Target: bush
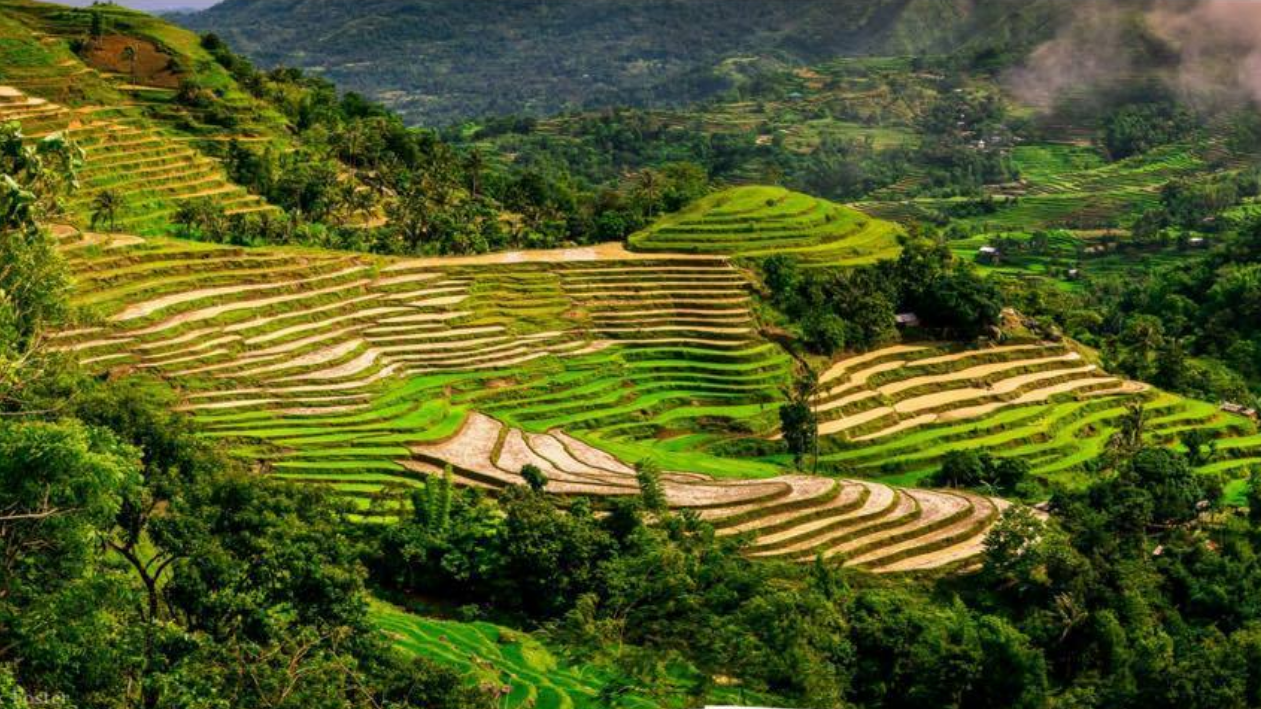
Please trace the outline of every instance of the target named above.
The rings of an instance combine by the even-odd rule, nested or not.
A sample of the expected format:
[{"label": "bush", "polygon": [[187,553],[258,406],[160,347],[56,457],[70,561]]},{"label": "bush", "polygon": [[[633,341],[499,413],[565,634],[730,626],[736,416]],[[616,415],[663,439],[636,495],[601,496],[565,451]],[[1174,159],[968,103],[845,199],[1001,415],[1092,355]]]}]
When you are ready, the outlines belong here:
[{"label": "bush", "polygon": [[1024,484],[1029,478],[1031,470],[1029,463],[1020,459],[997,459],[986,451],[968,450],[949,451],[944,458],[942,466],[932,479],[933,485],[955,488],[985,488],[1006,493],[1014,492]]},{"label": "bush", "polygon": [[1115,161],[1146,152],[1156,147],[1178,141],[1190,135],[1196,127],[1196,121],[1190,111],[1171,102],[1135,104],[1122,107],[1105,119],[1103,142],[1108,153]]}]

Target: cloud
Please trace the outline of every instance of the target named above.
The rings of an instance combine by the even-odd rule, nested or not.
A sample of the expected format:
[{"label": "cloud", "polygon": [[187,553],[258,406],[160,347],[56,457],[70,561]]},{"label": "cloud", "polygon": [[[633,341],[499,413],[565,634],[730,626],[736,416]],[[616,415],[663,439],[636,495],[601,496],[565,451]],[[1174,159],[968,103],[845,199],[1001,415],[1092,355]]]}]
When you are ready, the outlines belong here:
[{"label": "cloud", "polygon": [[1217,95],[1208,98],[1245,98],[1261,105],[1261,3],[1249,0],[1202,0],[1192,3],[1174,3],[1166,0],[1148,14],[1153,30],[1179,52],[1181,60],[1176,78],[1178,91],[1189,97],[1205,96],[1206,92]]},{"label": "cloud", "polygon": [[1065,97],[1096,94],[1137,78],[1155,79],[1188,102],[1208,110],[1252,101],[1261,107],[1261,2],[1254,0],[1086,0],[1073,6],[1073,16],[1053,38],[1035,49],[1024,64],[1005,76],[1005,84],[1021,101],[1047,111]]}]

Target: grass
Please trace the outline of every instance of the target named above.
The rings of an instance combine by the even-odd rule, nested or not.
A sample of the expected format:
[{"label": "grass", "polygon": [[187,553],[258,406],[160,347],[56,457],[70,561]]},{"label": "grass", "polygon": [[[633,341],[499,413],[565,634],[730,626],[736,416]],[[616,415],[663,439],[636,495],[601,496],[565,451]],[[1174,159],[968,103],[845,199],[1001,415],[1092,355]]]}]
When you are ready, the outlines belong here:
[{"label": "grass", "polygon": [[671,446],[654,442],[631,442],[608,440],[592,434],[580,436],[583,440],[624,460],[631,461],[651,460],[665,469],[702,473],[718,478],[768,478],[783,473],[782,468],[772,463],[726,458],[690,451],[671,450]]},{"label": "grass", "polygon": [[[138,367],[177,381],[191,411],[208,432],[283,476],[332,484],[362,506],[390,491],[382,483],[414,484],[418,473],[403,468],[413,447],[447,440],[458,433],[471,411],[488,414],[510,426],[540,435],[559,428],[626,461],[653,459],[666,468],[725,478],[770,479],[791,465],[785,456],[746,457],[723,452],[773,449],[781,391],[790,378],[791,358],[753,331],[741,275],[723,261],[709,258],[656,260],[650,254],[630,263],[524,263],[469,267],[431,264],[420,269],[384,259],[338,256],[310,249],[247,250],[159,238],[122,248],[83,248],[67,252],[78,280],[77,303],[90,304],[101,328],[58,341],[103,371],[115,365]],[[825,428],[823,469],[898,484],[919,484],[949,450],[972,447],[1029,460],[1040,476],[1080,484],[1131,399],[1147,399],[1155,439],[1172,444],[1187,427],[1207,427],[1221,435],[1221,469],[1235,470],[1260,444],[1246,422],[1216,412],[1212,406],[1155,393],[1091,395],[1121,383],[1088,371],[1061,346],[1035,343],[962,354],[957,347],[927,343],[923,350],[898,354],[878,353],[823,386],[826,391],[845,384],[844,377],[875,366],[863,385],[839,390],[818,402]],[[1099,376],[1100,383],[1042,400],[1022,401],[1044,387]],[[713,218],[737,221],[762,205],[751,194],[717,211]],[[263,284],[270,288],[203,297],[171,296],[231,284]],[[107,317],[145,302],[164,303],[151,314],[111,324]],[[408,305],[433,290],[471,296],[446,305]],[[849,427],[863,413],[892,405],[912,408]],[[810,198],[785,194],[784,209],[812,210]],[[175,320],[210,307],[232,306],[182,324]],[[990,407],[960,420],[945,420],[980,404]],[[274,287],[276,272],[298,285]],[[679,288],[679,283],[701,283],[699,292]],[[1057,249],[1074,242],[1066,236],[1052,241]]]},{"label": "grass", "polygon": [[[50,110],[20,116],[24,131],[33,138],[62,130],[87,150],[80,191],[69,202],[70,211],[80,223],[88,224],[93,197],[105,190],[115,191],[124,199],[117,226],[130,233],[157,234],[168,230],[178,204],[203,193],[230,213],[271,210],[264,201],[230,182],[219,161],[201,152],[197,141],[241,137],[285,147],[291,141],[284,117],[266,103],[253,99],[201,45],[198,36],[147,14],[104,3],[89,10],[27,0],[0,0],[0,85],[12,86],[31,96],[51,101]],[[113,73],[108,66],[93,65],[91,52],[80,56],[70,48],[87,34],[93,12],[101,15],[108,30],[102,42],[120,40],[156,48],[159,57],[170,56],[185,72],[179,76],[215,92],[220,104],[238,120],[230,130],[208,122],[202,111],[177,104],[174,90],[158,86],[133,87],[134,77]],[[0,120],[9,110],[0,102]]]},{"label": "grass", "polygon": [[779,253],[794,253],[811,263],[834,265],[854,265],[896,256],[898,227],[890,223],[871,218],[855,210],[777,187],[751,186],[732,188],[707,197],[678,213],[664,217],[645,230],[631,236],[629,242],[632,248],[645,251],[670,251],[755,257]]},{"label": "grass", "polygon": [[[740,520],[740,524],[792,529],[820,516],[844,527],[852,508],[834,508],[818,479],[784,477],[781,462],[715,455],[715,451],[764,441],[776,431],[778,402],[791,370],[791,358],[752,329],[746,281],[725,259],[645,256],[629,261],[512,263],[472,266],[339,255],[306,249],[238,249],[162,239],[78,248],[72,235],[66,237],[67,254],[77,280],[76,300],[94,313],[84,325],[54,341],[101,373],[119,365],[150,371],[180,385],[183,403],[205,430],[265,472],[303,484],[325,484],[363,521],[382,522],[407,512],[405,491],[449,462],[461,482],[495,488],[514,483],[521,466],[531,459],[547,470],[556,494],[632,494],[638,487],[627,465],[651,458],[672,473],[665,485],[674,504]],[[937,535],[953,521],[903,514],[852,532],[876,570],[965,541],[984,531],[986,520],[950,526],[951,535]],[[886,538],[897,558],[879,555]],[[773,512],[800,517],[775,522]]]},{"label": "grass", "polygon": [[[504,691],[500,706],[511,709],[533,707],[595,709],[605,706],[600,699],[600,692],[617,674],[603,665],[566,660],[533,635],[488,622],[462,622],[421,616],[377,600],[370,607],[370,616],[400,651],[456,669],[466,675],[471,684]],[[742,692],[736,688],[717,688],[707,699],[724,703],[744,702],[753,699],[769,704],[774,699],[752,692]],[[674,687],[655,689],[683,693],[695,674],[687,668],[676,666],[669,668]],[[623,695],[618,705],[633,709],[651,709],[661,705],[657,700],[638,694]]]}]

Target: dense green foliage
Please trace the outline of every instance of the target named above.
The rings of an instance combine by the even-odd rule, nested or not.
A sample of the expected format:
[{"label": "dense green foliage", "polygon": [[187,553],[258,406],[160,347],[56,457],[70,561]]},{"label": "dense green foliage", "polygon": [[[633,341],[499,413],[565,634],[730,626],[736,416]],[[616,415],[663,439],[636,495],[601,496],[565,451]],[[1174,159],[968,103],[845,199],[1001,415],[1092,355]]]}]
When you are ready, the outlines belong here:
[{"label": "dense green foliage", "polygon": [[860,200],[906,181],[914,181],[916,192],[939,197],[980,196],[984,185],[1010,182],[1019,177],[1009,155],[1016,138],[1006,104],[992,86],[970,83],[964,71],[941,60],[931,67],[937,74],[911,74],[910,62],[859,59],[820,66],[822,79],[806,80],[798,73],[783,71],[767,74],[732,98],[670,111],[621,108],[554,118],[544,122],[512,116],[452,127],[442,133],[450,142],[471,144],[501,154],[513,164],[566,171],[579,184],[615,188],[626,173],[682,160],[701,166],[715,182],[770,182],[833,200]]},{"label": "dense green foliage", "polygon": [[1119,108],[1106,118],[1104,126],[1103,144],[1110,156],[1115,159],[1121,159],[1146,152],[1156,147],[1178,141],[1188,136],[1196,127],[1196,119],[1190,111],[1172,102],[1125,105]]},{"label": "dense green foliage", "polygon": [[883,261],[874,265],[841,270],[803,268],[791,255],[775,255],[764,260],[761,265],[771,304],[779,311],[811,352],[830,356],[845,350],[864,351],[896,340],[895,313],[914,311],[923,327],[966,340],[984,335],[998,324],[1001,306],[997,287],[978,276],[969,264],[958,262],[935,232],[919,230],[902,240],[902,253],[896,261]]},{"label": "dense green foliage", "polygon": [[473,706],[477,697],[450,671],[395,656],[368,626],[363,573],[336,508],[318,492],[272,483],[235,470],[168,410],[172,402],[150,383],[137,380],[112,387],[79,382],[76,406],[52,418],[29,415],[0,422],[1,475],[5,478],[3,601],[0,624],[6,647],[4,657],[27,692],[60,697],[75,706],[206,706],[213,696],[237,706],[373,706],[387,700],[402,706]]},{"label": "dense green foliage", "polygon": [[1261,385],[1258,354],[1257,263],[1261,255],[1261,222],[1246,221],[1237,226],[1211,216],[1236,202],[1237,184],[1254,185],[1256,176],[1171,184],[1166,188],[1162,205],[1151,212],[1157,223],[1176,219],[1173,214],[1191,214],[1189,221],[1212,227],[1212,231],[1180,232],[1181,245],[1177,262],[1145,270],[1127,270],[1123,275],[1093,279],[1081,292],[1065,292],[1026,284],[1007,288],[1024,311],[1061,325],[1069,334],[1101,348],[1111,368],[1179,393],[1252,405]]},{"label": "dense green foliage", "polygon": [[69,280],[51,237],[39,229],[37,220],[59,210],[59,200],[73,183],[78,160],[78,148],[60,136],[52,136],[33,146],[26,144],[18,125],[0,125],[0,408],[17,405],[30,382],[26,373],[41,370],[49,364],[38,346],[41,337],[65,315]]},{"label": "dense green foliage", "polygon": [[669,164],[643,170],[630,185],[598,191],[575,184],[567,171],[548,164],[505,164],[485,157],[477,147],[457,148],[431,131],[407,128],[398,116],[352,92],[340,96],[331,83],[290,68],[262,72],[230,50],[216,35],[206,34],[201,43],[251,94],[277,108],[297,133],[298,149],[257,148],[236,140],[228,141],[223,158],[232,179],[287,211],[287,219],[268,215],[227,215],[210,200],[186,201],[173,219],[188,235],[229,243],[303,243],[390,254],[472,254],[508,248],[536,248],[619,239],[648,223],[657,214],[677,209],[707,190],[707,175],[690,164]]},{"label": "dense green foliage", "polygon": [[942,487],[955,487],[991,489],[1006,495],[1019,495],[1029,476],[1029,464],[1025,461],[1013,458],[997,459],[985,451],[962,450],[949,452],[943,460],[941,467],[932,480],[932,484]]},{"label": "dense green foliage", "polygon": [[[1251,648],[1257,619],[1246,599],[1260,572],[1251,554],[1257,531],[1243,514],[1210,512],[1216,492],[1178,453],[1117,443],[1112,471],[1084,491],[1055,493],[1050,522],[1019,509],[1008,514],[988,543],[985,571],[972,580],[898,589],[839,574],[826,565],[792,567],[746,560],[691,515],[671,515],[645,526],[639,502],[623,501],[601,518],[583,501],[561,510],[543,493],[519,488],[494,502],[474,491],[459,492],[441,526],[425,513],[372,534],[380,548],[372,568],[390,588],[488,608],[519,620],[546,621],[550,640],[587,661],[606,663],[631,677],[636,692],[653,691],[664,705],[678,705],[705,688],[660,673],[683,661],[693,672],[737,678],[748,690],[769,691],[798,706],[1048,706],[1247,706],[1261,669]],[[1024,473],[1015,462],[960,457],[946,462],[942,473],[952,484],[1018,486]]]},{"label": "dense green foliage", "polygon": [[[802,706],[834,706],[847,700],[870,706],[1010,706],[1023,701],[1034,707],[1046,690],[1042,664],[1025,639],[999,618],[983,616],[960,606],[925,606],[916,602],[917,592],[851,588],[848,581],[826,566],[795,568],[743,559],[731,544],[717,541],[708,527],[690,515],[667,515],[646,526],[639,500],[620,502],[607,517],[596,517],[584,501],[562,510],[547,496],[521,488],[492,503],[473,490],[456,494],[448,522],[439,528],[424,516],[383,529],[378,536],[381,551],[374,566],[388,586],[420,594],[439,592],[452,603],[474,603],[519,617],[550,621],[548,636],[578,657],[607,663],[632,678],[632,694],[648,692],[665,706],[677,706],[709,691],[713,675],[734,676],[750,691],[769,691]],[[1019,674],[999,688],[979,680],[999,662],[1017,661]],[[690,667],[687,683],[665,673],[680,661]]]}]

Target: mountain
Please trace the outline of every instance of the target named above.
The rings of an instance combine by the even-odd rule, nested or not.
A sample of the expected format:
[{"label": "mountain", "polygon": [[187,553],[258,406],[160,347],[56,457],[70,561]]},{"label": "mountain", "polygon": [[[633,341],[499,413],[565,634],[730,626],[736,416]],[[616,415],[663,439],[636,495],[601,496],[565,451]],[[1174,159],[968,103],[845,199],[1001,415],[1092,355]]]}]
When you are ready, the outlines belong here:
[{"label": "mountain", "polygon": [[621,104],[639,106],[670,105],[706,98],[736,87],[761,71],[838,56],[879,53],[950,52],[986,38],[1023,45],[1050,32],[1064,0],[796,0],[788,3],[751,0],[372,0],[228,0],[204,12],[178,17],[188,28],[222,34],[236,48],[264,65],[292,65],[318,72],[342,86],[384,101],[414,123],[441,124],[489,114],[545,115],[563,110]]},{"label": "mountain", "polygon": [[[132,9],[150,12],[170,12],[181,11],[192,12],[206,9],[214,5],[218,0],[122,0],[119,4]],[[95,0],[63,0],[63,4],[75,7],[88,7],[95,4]]]}]

